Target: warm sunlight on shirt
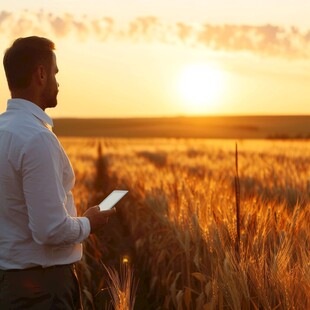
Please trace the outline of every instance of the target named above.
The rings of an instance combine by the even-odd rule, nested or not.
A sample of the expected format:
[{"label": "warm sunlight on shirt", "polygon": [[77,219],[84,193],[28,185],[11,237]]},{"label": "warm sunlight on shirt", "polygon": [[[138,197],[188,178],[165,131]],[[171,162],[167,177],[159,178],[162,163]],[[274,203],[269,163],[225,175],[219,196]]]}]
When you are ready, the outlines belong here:
[{"label": "warm sunlight on shirt", "polygon": [[0,265],[0,269],[23,269],[39,265],[44,267],[72,263],[78,261],[82,254],[82,247],[81,242],[90,234],[90,227],[89,220],[84,217],[77,217],[76,210],[71,190],[74,185],[75,178],[70,162],[57,138],[49,129],[53,124],[48,115],[36,105],[28,101],[20,99],[12,99],[8,101],[7,111],[0,116]]}]

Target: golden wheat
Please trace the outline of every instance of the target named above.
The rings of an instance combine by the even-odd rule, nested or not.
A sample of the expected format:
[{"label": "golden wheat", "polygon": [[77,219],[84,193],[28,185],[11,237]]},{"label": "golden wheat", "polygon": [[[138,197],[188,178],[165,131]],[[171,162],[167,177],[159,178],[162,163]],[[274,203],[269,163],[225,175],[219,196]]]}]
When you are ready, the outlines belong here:
[{"label": "golden wheat", "polygon": [[[102,153],[106,160],[108,176],[115,187],[129,188],[130,197],[119,210],[135,244],[136,259],[139,263],[139,274],[147,273],[150,279],[148,285],[149,297],[162,309],[306,309],[310,307],[309,234],[310,215],[309,208],[309,179],[310,147],[308,143],[296,141],[238,141],[238,164],[240,187],[240,242],[237,256],[235,246],[238,236],[234,186],[235,170],[234,141],[170,139],[101,139]],[[77,182],[75,195],[78,206],[84,210],[95,193],[91,188],[95,172],[98,140],[84,139],[61,139],[76,170]],[[90,257],[98,250],[94,245],[88,249]],[[94,295],[91,289],[84,289]]]}]

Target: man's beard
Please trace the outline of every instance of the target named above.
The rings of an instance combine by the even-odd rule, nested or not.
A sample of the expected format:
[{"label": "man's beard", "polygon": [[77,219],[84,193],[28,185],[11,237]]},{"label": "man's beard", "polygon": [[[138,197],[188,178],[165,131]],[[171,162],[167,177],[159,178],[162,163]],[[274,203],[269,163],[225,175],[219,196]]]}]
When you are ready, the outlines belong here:
[{"label": "man's beard", "polygon": [[49,88],[47,88],[43,96],[43,100],[45,108],[53,108],[57,106],[57,97],[58,91],[51,92]]}]

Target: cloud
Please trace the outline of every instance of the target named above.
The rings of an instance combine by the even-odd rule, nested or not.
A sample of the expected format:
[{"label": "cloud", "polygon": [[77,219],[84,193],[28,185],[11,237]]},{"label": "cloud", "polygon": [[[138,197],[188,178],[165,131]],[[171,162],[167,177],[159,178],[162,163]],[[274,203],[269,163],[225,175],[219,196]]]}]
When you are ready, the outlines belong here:
[{"label": "cloud", "polygon": [[15,14],[3,10],[0,14],[0,32],[11,39],[20,36],[25,36],[34,34],[60,38],[64,38],[68,36],[75,36],[80,40],[86,40],[91,37],[102,42],[110,40],[116,40],[134,42],[157,42],[165,44],[181,44],[195,48],[205,48],[210,50],[240,53],[244,52],[271,57],[280,57],[294,59],[310,59],[310,30],[303,32],[294,26],[290,28],[274,25],[239,25],[227,24],[223,25],[201,24],[189,24],[181,22],[168,24],[153,16],[138,17],[124,25],[120,25],[111,17],[104,17],[96,19],[85,16],[79,17],[69,14],[56,15],[42,11],[36,13],[25,11]]},{"label": "cloud", "polygon": [[0,12],[0,24],[4,22],[7,18],[11,16],[11,13],[5,11],[1,11],[3,12]]},{"label": "cloud", "polygon": [[64,37],[68,35],[71,29],[72,24],[74,21],[73,15],[67,14],[63,17],[55,16],[57,17],[55,17],[51,15],[49,17],[49,21],[50,25],[56,36],[60,37]]}]

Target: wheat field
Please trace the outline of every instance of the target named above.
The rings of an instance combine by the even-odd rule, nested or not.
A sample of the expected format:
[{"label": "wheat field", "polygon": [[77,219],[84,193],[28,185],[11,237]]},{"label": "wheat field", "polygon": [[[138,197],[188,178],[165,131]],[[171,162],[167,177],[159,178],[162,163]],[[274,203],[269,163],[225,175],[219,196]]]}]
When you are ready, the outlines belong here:
[{"label": "wheat field", "polygon": [[[244,140],[238,141],[238,152],[236,157],[234,140],[178,139],[132,139],[60,138],[76,172],[75,201],[80,214],[88,207],[96,204],[114,188],[129,189],[129,194],[118,204],[116,218],[111,220],[98,236],[93,236],[84,243],[85,254],[79,268],[84,304],[86,309],[289,309],[310,309],[310,234],[309,230],[310,224],[310,145],[309,141]],[[241,187],[236,193],[236,182]],[[240,201],[237,209],[235,200]],[[239,166],[236,171],[236,158]]]}]

